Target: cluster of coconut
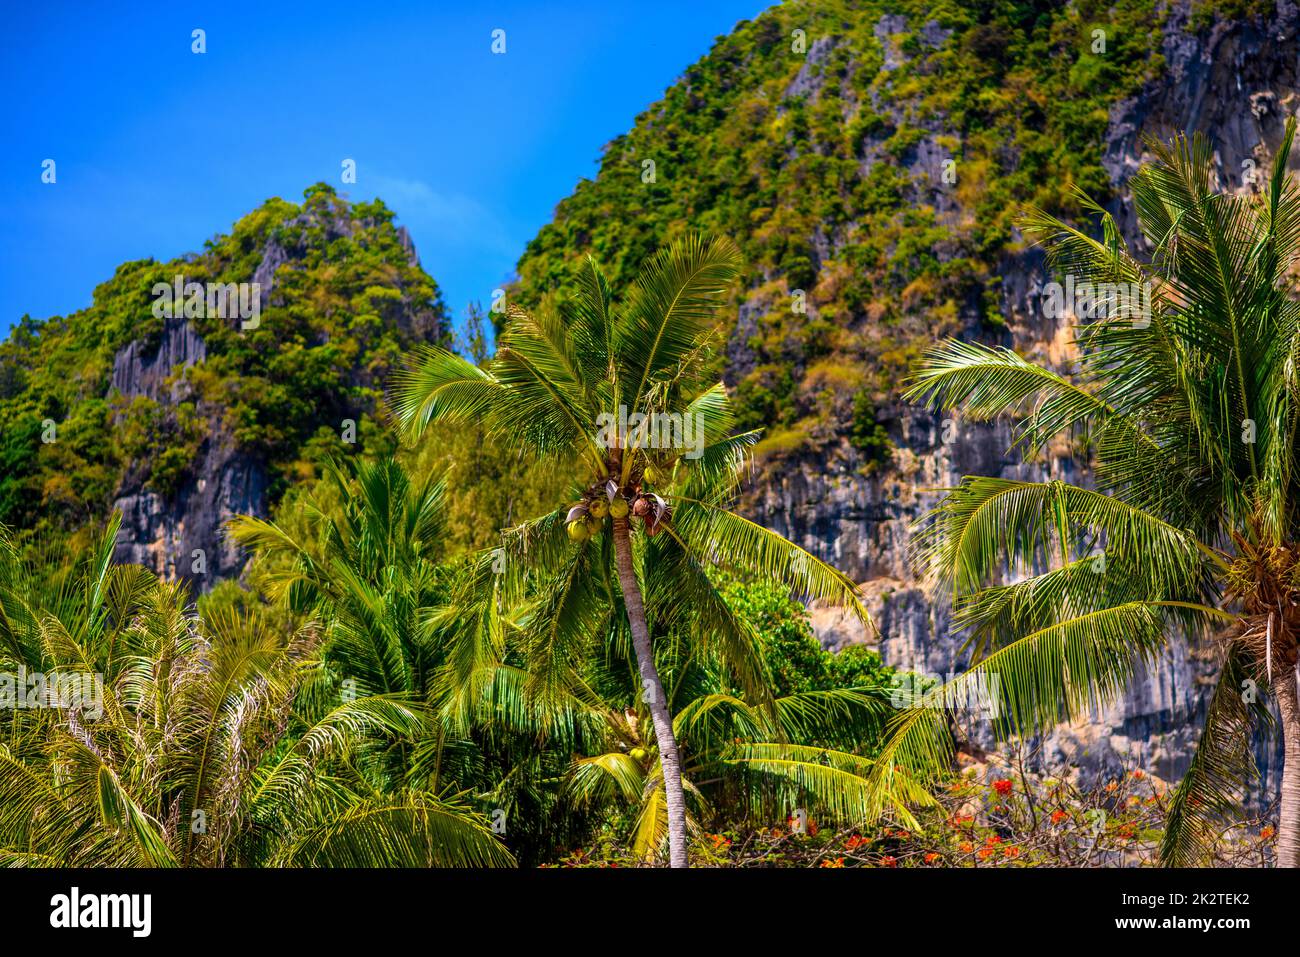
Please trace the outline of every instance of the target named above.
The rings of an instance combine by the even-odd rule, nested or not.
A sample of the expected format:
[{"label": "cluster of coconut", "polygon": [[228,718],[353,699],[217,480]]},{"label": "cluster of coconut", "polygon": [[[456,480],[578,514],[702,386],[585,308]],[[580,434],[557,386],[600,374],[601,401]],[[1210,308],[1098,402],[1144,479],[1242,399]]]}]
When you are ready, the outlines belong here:
[{"label": "cluster of coconut", "polygon": [[583,499],[570,509],[566,518],[568,535],[575,542],[585,541],[600,531],[607,518],[622,519],[631,517],[642,522],[647,533],[652,536],[656,534],[670,515],[671,510],[664,498],[642,486],[657,481],[658,477],[653,467],[646,466],[640,480],[622,489],[612,478],[603,485],[596,484],[588,489]]}]

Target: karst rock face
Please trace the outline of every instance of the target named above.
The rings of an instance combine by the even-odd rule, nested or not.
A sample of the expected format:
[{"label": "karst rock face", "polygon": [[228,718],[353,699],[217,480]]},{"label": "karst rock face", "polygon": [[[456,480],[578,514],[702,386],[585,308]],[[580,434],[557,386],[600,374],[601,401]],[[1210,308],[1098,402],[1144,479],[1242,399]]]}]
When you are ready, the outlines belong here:
[{"label": "karst rock face", "polygon": [[[864,640],[877,646],[888,664],[943,676],[961,669],[963,636],[953,633],[950,596],[927,589],[908,560],[916,521],[938,502],[938,489],[953,487],[967,474],[1089,483],[1086,466],[1070,458],[1064,445],[1044,460],[1026,464],[1011,450],[1008,428],[939,418],[923,410],[897,403],[882,411],[896,447],[889,467],[864,477],[847,447],[839,460],[800,463],[766,474],[754,490],[750,511],[757,518],[840,567],[861,584],[880,634],[870,634],[835,609],[812,609],[814,628],[827,647]],[[1102,161],[1119,193],[1109,207],[1130,243],[1145,249],[1124,184],[1144,159],[1144,137],[1167,138],[1177,131],[1203,131],[1214,144],[1222,182],[1236,189],[1249,189],[1249,170],[1267,170],[1287,116],[1297,112],[1300,14],[1295,3],[1283,3],[1266,23],[1220,23],[1198,34],[1186,30],[1187,7],[1174,6],[1163,39],[1166,73],[1136,96],[1112,105]],[[1200,732],[1215,664],[1213,651],[1177,642],[1157,664],[1136,678],[1121,702],[1095,711],[1092,720],[1059,729],[1041,741],[1036,761],[1046,768],[1074,767],[1086,783],[1104,779],[1125,768],[1141,767],[1169,781],[1184,774]],[[1043,287],[1050,280],[1039,254],[1032,250],[1002,262],[1003,311],[1010,327],[1004,342],[1023,354],[1067,368],[1069,339],[1060,321],[1045,317]],[[1261,744],[1257,754],[1263,795],[1277,791],[1281,749]],[[973,736],[987,740],[987,728],[975,727]],[[882,23],[881,29],[899,29],[902,25]]]},{"label": "karst rock face", "polygon": [[[224,523],[239,514],[266,515],[266,469],[253,457],[239,452],[223,430],[219,415],[211,414],[207,420],[208,435],[200,445],[201,460],[191,469],[192,476],[170,497],[147,488],[137,469],[128,468],[113,506],[122,513],[115,560],[140,564],[166,577],[192,580],[201,586],[240,574],[242,558],[221,531]],[[152,352],[135,341],[116,353],[111,388],[126,399],[143,396],[163,404],[178,399],[177,373],[206,360],[206,345],[191,323],[183,318],[166,319],[160,343]]]},{"label": "karst rock face", "polygon": [[[145,397],[169,414],[180,402],[193,402],[203,433],[175,488],[162,493],[149,483],[151,461],[127,463],[112,507],[122,513],[115,560],[140,564],[169,579],[185,581],[200,592],[241,574],[248,557],[225,533],[226,522],[239,515],[266,517],[274,503],[273,464],[262,450],[241,445],[222,402],[193,388],[191,373],[212,358],[195,319],[165,318],[160,335],[130,342],[114,354],[108,397],[127,408],[135,397]],[[260,296],[260,322],[273,331],[284,321],[282,317],[316,287],[312,271],[333,260],[352,263],[358,277],[334,290],[341,299],[359,288],[383,293],[374,323],[390,332],[396,345],[445,340],[449,326],[432,280],[424,273],[406,227],[395,227],[384,214],[362,213],[330,191],[300,209],[292,206],[274,226],[257,231],[250,273],[236,278],[249,282]],[[337,427],[343,415],[358,418],[374,411],[376,392],[383,387],[384,373],[373,358],[380,350],[373,342],[359,345],[356,359],[340,371],[333,388],[344,394],[364,396],[347,407],[319,410],[319,425]],[[310,318],[286,337],[289,349],[327,344],[333,333]],[[362,271],[360,249],[380,265],[374,273]],[[237,316],[224,320],[237,329],[243,320]],[[309,427],[315,413],[306,412]],[[276,341],[270,349],[287,348]],[[422,282],[435,291],[431,298]]]}]

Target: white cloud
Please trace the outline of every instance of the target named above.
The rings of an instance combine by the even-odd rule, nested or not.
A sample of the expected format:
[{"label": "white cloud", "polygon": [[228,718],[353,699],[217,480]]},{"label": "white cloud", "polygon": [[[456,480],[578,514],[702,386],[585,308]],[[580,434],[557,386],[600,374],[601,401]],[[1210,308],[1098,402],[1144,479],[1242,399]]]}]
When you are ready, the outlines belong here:
[{"label": "white cloud", "polygon": [[497,216],[476,199],[461,193],[438,191],[422,180],[374,174],[362,175],[366,191],[380,198],[396,213],[398,222],[407,226],[417,241],[417,246],[442,246],[449,243],[514,257],[520,246]]}]

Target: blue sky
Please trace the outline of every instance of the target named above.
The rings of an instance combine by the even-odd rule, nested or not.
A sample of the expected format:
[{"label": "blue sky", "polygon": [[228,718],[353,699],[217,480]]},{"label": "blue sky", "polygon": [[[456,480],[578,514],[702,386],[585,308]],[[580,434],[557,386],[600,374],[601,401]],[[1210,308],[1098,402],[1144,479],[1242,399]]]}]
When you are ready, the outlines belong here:
[{"label": "blue sky", "polygon": [[[752,18],[768,5],[761,0],[674,2],[278,3],[9,3],[0,17],[0,76],[7,147],[0,151],[0,334],[21,316],[65,314],[90,304],[92,292],[122,261],[200,250],[204,241],[271,196],[298,201],[307,185],[324,179],[354,199],[383,198],[411,231],[425,268],[442,287],[448,306],[459,321],[469,300],[483,300],[510,275],[524,246],[581,178],[595,175],[601,150],[739,20]],[[344,158],[357,161],[357,184],[340,183]],[[206,30],[207,53],[191,53],[191,30]],[[506,54],[491,53],[492,30],[505,29]],[[42,161],[57,162],[54,185],[41,183]]]}]

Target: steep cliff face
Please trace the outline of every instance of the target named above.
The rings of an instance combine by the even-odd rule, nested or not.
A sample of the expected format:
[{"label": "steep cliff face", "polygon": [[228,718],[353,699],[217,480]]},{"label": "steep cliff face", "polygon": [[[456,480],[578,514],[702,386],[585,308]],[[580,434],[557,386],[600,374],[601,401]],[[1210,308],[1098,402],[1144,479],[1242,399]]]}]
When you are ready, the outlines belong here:
[{"label": "steep cliff face", "polygon": [[[870,636],[833,611],[813,609],[815,626],[825,645],[873,641],[892,665],[945,675],[963,668],[962,637],[952,632],[950,599],[921,582],[909,559],[916,521],[967,473],[1089,483],[1087,463],[1073,460],[1067,440],[1030,463],[1010,452],[1007,428],[937,418],[899,401],[899,383],[918,353],[936,339],[957,335],[1002,344],[1065,369],[1071,360],[1067,325],[1044,315],[1044,257],[1025,245],[1013,223],[1026,201],[1081,220],[1072,186],[1107,202],[1130,242],[1139,239],[1124,185],[1142,161],[1143,137],[1201,130],[1215,142],[1224,183],[1246,189],[1251,169],[1265,169],[1285,116],[1296,109],[1298,15],[1295,2],[1218,5],[1200,0],[1064,4],[988,2],[939,7],[909,0],[820,0],[781,4],[726,37],[607,149],[598,177],[581,183],[525,252],[515,293],[528,300],[561,283],[579,251],[593,250],[623,285],[652,248],[689,227],[724,232],[740,242],[749,270],[737,299],[724,376],[744,410],[743,425],[763,428],[762,469],[746,504],[752,515],[841,567],[864,586],[881,634]],[[1041,758],[1094,779],[1132,762],[1169,779],[1182,774],[1199,733],[1211,660],[1200,650],[1176,645],[1112,707],[1041,742]],[[1260,753],[1266,788],[1275,785],[1276,755]],[[654,159],[657,179],[638,178],[646,159]],[[893,446],[882,458],[879,430],[886,431]]]},{"label": "steep cliff face", "polygon": [[[242,555],[223,533],[224,523],[238,514],[267,515],[267,467],[255,457],[238,450],[216,411],[199,404],[205,431],[187,479],[171,496],[150,489],[148,462],[129,464],[112,507],[123,514],[114,559],[146,566],[166,578],[189,580],[205,588],[224,578],[237,577],[243,567]],[[121,349],[114,358],[110,395],[129,400],[142,396],[166,409],[190,396],[185,373],[206,361],[206,344],[187,319],[167,319],[156,351],[151,352],[138,340]]]},{"label": "steep cliff face", "polygon": [[[1087,471],[1065,453],[1027,464],[1012,452],[1006,427],[937,420],[926,412],[895,402],[882,411],[896,447],[889,468],[865,477],[859,472],[852,449],[845,444],[834,459],[769,472],[755,492],[752,508],[762,520],[837,564],[864,585],[881,635],[868,635],[831,610],[814,610],[814,625],[826,645],[877,640],[887,663],[942,675],[962,668],[961,638],[952,631],[949,599],[922,586],[908,560],[915,522],[938,501],[938,489],[955,486],[965,474],[982,474],[1036,480],[1055,478],[1087,484]],[[1162,46],[1168,68],[1160,78],[1112,107],[1102,160],[1117,192],[1110,206],[1131,244],[1142,242],[1124,184],[1142,162],[1143,136],[1166,138],[1178,131],[1202,131],[1214,141],[1223,183],[1251,190],[1250,170],[1268,168],[1286,117],[1296,111],[1299,18],[1295,4],[1282,3],[1268,21],[1221,23],[1198,35],[1187,32],[1188,6],[1172,7]],[[1059,730],[1041,741],[1040,762],[1051,767],[1077,766],[1085,779],[1096,780],[1134,763],[1173,781],[1184,773],[1200,732],[1214,666],[1212,651],[1176,641],[1155,666],[1136,678],[1121,702],[1095,713],[1092,720]],[[1048,281],[1040,256],[1031,251],[1002,260],[1002,308],[1010,327],[1003,344],[1065,369],[1068,358],[1062,324],[1043,315],[1043,284]],[[1261,745],[1256,757],[1263,776],[1263,793],[1275,793],[1281,750]]]},{"label": "steep cliff face", "polygon": [[391,446],[392,438],[376,416],[385,383],[405,351],[420,342],[450,342],[451,329],[437,286],[421,267],[409,236],[382,202],[352,203],[323,183],[308,188],[300,204],[272,198],[195,252],[167,262],[148,260],[125,263],[96,290],[90,308],[38,322],[25,318],[0,348],[0,524],[68,539],[73,549],[116,508],[123,514],[115,556],[204,589],[242,572],[243,558],[221,532],[226,521],[237,514],[265,515],[289,487],[311,478],[322,459]]}]

